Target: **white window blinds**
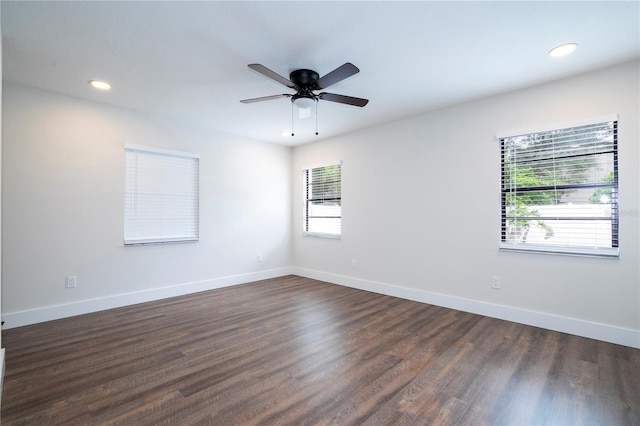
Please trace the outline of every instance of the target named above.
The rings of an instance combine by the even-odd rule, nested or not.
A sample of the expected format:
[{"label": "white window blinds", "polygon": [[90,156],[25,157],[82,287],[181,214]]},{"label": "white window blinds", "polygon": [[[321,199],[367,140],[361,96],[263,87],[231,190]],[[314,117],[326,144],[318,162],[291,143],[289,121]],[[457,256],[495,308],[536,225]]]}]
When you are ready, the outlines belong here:
[{"label": "white window blinds", "polygon": [[303,170],[303,177],[305,194],[304,223],[304,235],[331,238],[338,238],[341,234],[341,163],[327,166],[314,168]]},{"label": "white window blinds", "polygon": [[618,175],[617,120],[500,138],[501,150],[501,249],[609,256],[618,256]]},{"label": "white window blinds", "polygon": [[159,243],[187,241],[198,241],[199,234],[199,157],[194,154],[128,146],[125,149],[126,166],[125,187],[125,206],[124,241],[125,245],[132,244]]}]

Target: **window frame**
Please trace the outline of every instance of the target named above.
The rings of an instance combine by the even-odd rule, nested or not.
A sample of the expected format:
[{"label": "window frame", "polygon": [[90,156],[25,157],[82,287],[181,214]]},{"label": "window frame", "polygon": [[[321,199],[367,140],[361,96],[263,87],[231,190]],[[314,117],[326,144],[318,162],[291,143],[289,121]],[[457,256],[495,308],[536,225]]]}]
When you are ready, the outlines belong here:
[{"label": "window frame", "polygon": [[[125,145],[125,174],[124,227],[123,241],[125,246],[194,242],[199,241],[199,154],[135,145]],[[189,174],[185,181],[171,180],[156,181],[152,184],[161,187],[150,193],[157,203],[159,197],[163,204],[167,199],[176,198],[175,186],[170,192],[167,188],[169,182],[175,185],[183,192],[178,194],[187,202],[178,207],[177,203],[164,204],[159,208],[148,209],[152,203],[142,201],[140,179],[154,179],[150,176],[141,175],[142,170],[137,167],[140,156],[144,156],[148,159],[158,156],[159,160],[155,162],[153,171],[160,173],[163,177],[167,176],[167,162],[184,166]],[[187,212],[179,215],[179,225],[166,225],[169,220],[173,220],[177,217],[170,212],[173,207],[173,212],[180,207]],[[160,232],[155,231],[153,236],[148,231],[142,230],[145,226],[149,227],[152,221],[157,221]],[[153,212],[143,217],[141,213],[144,207]],[[170,234],[167,228],[173,229]]]},{"label": "window frame", "polygon": [[[618,150],[619,120],[618,116],[614,115],[581,122],[550,127],[543,129],[514,132],[505,132],[495,136],[499,144],[500,160],[500,235],[499,250],[503,251],[556,254],[615,258],[619,258],[619,154]],[[605,125],[610,123],[613,127],[612,133],[613,137],[611,155],[612,153],[613,180],[609,183],[582,183],[558,185],[543,185],[536,187],[505,188],[505,160],[504,149],[505,139],[534,134],[541,134],[574,129],[585,126],[592,126]],[[562,190],[597,189],[599,188],[611,188],[611,212],[610,216],[611,226],[611,242],[609,246],[592,246],[569,244],[515,243],[506,241],[507,223],[509,219],[507,212],[507,198],[511,192]],[[554,162],[559,159],[575,158],[580,156],[554,156],[552,158]],[[588,154],[581,155],[596,158],[604,152],[596,152]],[[574,216],[563,220],[573,221],[584,220]],[[552,220],[541,216],[540,220]],[[525,221],[533,218],[524,217]],[[603,220],[599,218],[593,220]]]},{"label": "window frame", "polygon": [[[342,235],[342,168],[343,162],[339,161],[304,168],[302,171],[303,181],[303,197],[304,201],[303,212],[303,236],[306,237],[333,239],[341,239]],[[315,199],[315,198],[309,196],[309,186],[310,188],[309,176],[312,175],[314,170],[327,168],[339,166],[340,170],[340,177],[339,181],[340,191],[339,196],[326,199],[322,198]],[[321,232],[309,230],[309,219],[314,219],[322,218],[322,216],[310,216],[310,204],[314,201],[338,201],[340,208],[340,215],[327,217],[328,218],[339,218],[340,228],[339,233]]]}]

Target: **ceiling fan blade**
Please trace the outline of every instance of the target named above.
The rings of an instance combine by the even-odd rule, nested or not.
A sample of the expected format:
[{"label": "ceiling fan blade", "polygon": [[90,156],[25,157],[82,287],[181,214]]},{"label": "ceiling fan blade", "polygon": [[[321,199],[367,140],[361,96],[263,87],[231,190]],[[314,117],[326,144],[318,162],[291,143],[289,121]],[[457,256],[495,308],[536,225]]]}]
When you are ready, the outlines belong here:
[{"label": "ceiling fan blade", "polygon": [[315,84],[318,89],[322,89],[326,88],[343,80],[359,72],[359,69],[354,65],[348,62],[347,62],[324,76],[318,79]]},{"label": "ceiling fan blade", "polygon": [[260,64],[249,64],[248,67],[264,75],[273,80],[290,88],[295,88],[294,84],[288,79],[280,75],[264,66]]},{"label": "ceiling fan blade", "polygon": [[287,94],[280,94],[278,95],[274,95],[262,97],[247,99],[241,100],[240,102],[247,104],[247,103],[251,103],[264,101],[282,98],[283,97],[290,97],[293,95]]},{"label": "ceiling fan blade", "polygon": [[323,100],[340,103],[361,107],[364,107],[370,101],[367,99],[359,98],[342,95],[330,93],[323,92],[318,95],[319,98]]}]

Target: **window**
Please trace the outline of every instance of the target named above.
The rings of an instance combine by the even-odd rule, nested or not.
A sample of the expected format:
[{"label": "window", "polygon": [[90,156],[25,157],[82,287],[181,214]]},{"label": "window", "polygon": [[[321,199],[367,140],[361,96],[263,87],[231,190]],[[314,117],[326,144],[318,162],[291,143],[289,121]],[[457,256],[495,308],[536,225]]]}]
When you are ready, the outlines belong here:
[{"label": "window", "polygon": [[341,235],[341,164],[336,164],[303,170],[304,187],[305,193],[304,224],[304,235],[331,238],[339,238]]},{"label": "window", "polygon": [[500,249],[505,250],[533,251],[604,256],[618,256],[618,183],[617,132],[617,120],[604,122],[500,138],[501,152],[501,236]]},{"label": "window", "polygon": [[125,212],[124,245],[135,244],[176,242],[183,241],[197,241],[199,237],[198,209],[199,166],[199,157],[195,154],[127,146],[125,150],[126,167],[125,186]]}]

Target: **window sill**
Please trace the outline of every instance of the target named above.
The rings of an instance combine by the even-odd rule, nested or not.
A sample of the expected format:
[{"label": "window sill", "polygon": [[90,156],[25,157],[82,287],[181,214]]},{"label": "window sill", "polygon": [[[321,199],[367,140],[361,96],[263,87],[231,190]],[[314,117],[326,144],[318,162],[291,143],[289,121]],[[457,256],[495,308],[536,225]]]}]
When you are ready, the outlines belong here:
[{"label": "window sill", "polygon": [[124,246],[130,246],[151,245],[175,244],[190,243],[194,243],[199,241],[199,239],[169,239],[167,240],[130,240],[124,242]]},{"label": "window sill", "polygon": [[303,237],[317,238],[324,239],[328,239],[339,240],[341,239],[341,235],[326,234],[321,233],[317,233],[303,232]]},{"label": "window sill", "polygon": [[499,251],[508,252],[534,253],[541,254],[564,255],[571,256],[588,257],[611,258],[615,259],[619,258],[619,248],[611,248],[603,247],[599,248],[581,247],[575,247],[533,244],[529,245],[520,244],[500,243],[499,247]]}]

